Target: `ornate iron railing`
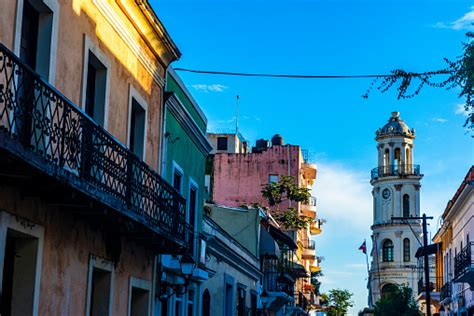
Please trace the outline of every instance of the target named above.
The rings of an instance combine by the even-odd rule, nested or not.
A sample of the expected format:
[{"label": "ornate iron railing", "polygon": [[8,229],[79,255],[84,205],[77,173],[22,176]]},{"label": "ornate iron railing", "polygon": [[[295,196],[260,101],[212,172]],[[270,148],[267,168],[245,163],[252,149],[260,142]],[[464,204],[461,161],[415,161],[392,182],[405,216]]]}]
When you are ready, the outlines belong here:
[{"label": "ornate iron railing", "polygon": [[381,177],[400,176],[421,176],[420,169],[420,165],[403,164],[401,165],[390,165],[378,167],[372,169],[371,174],[371,179],[373,180]]},{"label": "ornate iron railing", "polygon": [[474,261],[472,255],[472,249],[471,249],[474,244],[474,242],[470,242],[463,248],[461,250],[455,257],[454,260],[454,277],[455,279],[460,277],[464,274],[473,270],[474,268]]},{"label": "ornate iron railing", "polygon": [[[423,279],[424,278],[420,278],[417,283],[418,287],[418,294],[420,294],[424,292],[426,292],[426,284]],[[429,284],[429,291],[432,292],[435,290],[435,283],[430,281]]]},{"label": "ornate iron railing", "polygon": [[303,309],[304,310],[306,310],[308,306],[308,301],[301,291],[296,291],[295,293],[294,291],[295,305],[297,307],[299,307]]},{"label": "ornate iron railing", "polygon": [[440,292],[440,299],[441,301],[452,296],[452,284],[451,282],[447,282],[441,287]]},{"label": "ornate iron railing", "polygon": [[306,249],[310,249],[314,250],[315,248],[315,241],[310,239],[303,239],[302,241],[301,239],[302,246]]},{"label": "ornate iron railing", "polygon": [[34,153],[36,157],[40,157],[43,164],[66,171],[69,178],[74,177],[86,185],[82,188],[88,193],[93,192],[95,197],[102,194],[102,202],[123,212],[131,218],[147,226],[157,233],[183,244],[186,240],[185,217],[185,199],[159,176],[152,168],[142,161],[104,129],[95,122],[51,85],[43,79],[3,45],[0,43],[0,137],[6,137],[20,150]]}]

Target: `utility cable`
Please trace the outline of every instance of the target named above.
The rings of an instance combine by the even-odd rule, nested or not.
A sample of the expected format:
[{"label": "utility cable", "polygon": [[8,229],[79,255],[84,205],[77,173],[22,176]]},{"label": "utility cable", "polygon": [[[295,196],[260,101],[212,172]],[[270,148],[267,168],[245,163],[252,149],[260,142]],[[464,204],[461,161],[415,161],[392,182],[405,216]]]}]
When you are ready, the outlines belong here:
[{"label": "utility cable", "polygon": [[[393,73],[391,74],[369,74],[347,75],[313,75],[291,74],[282,74],[260,73],[231,72],[227,71],[219,71],[201,70],[182,68],[174,68],[175,72],[176,71],[188,72],[193,73],[215,75],[238,76],[247,77],[262,77],[279,78],[302,79],[346,79],[383,78],[387,78],[400,77],[400,74]],[[442,70],[438,71],[434,71],[419,73],[406,73],[407,76],[418,77],[433,75],[449,74],[453,72],[449,70]]]}]

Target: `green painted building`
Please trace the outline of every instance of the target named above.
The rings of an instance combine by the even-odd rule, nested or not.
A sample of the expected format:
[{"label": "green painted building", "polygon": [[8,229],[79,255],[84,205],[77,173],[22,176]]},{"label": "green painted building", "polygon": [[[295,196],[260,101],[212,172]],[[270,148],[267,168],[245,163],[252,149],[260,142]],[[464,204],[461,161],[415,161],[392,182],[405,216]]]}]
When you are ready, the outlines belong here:
[{"label": "green painted building", "polygon": [[[200,238],[204,205],[207,194],[205,186],[205,165],[206,159],[212,148],[206,136],[207,120],[199,106],[174,70],[169,69],[167,75],[164,99],[164,110],[161,169],[162,176],[167,181],[186,199],[186,219],[189,227],[193,232],[193,246],[191,252],[197,264],[188,291],[183,295],[177,295],[173,293],[164,293],[158,307],[162,315],[188,315],[190,310],[194,310],[193,315],[199,314],[200,306],[200,283],[207,278],[207,272],[199,268],[205,264],[205,257],[201,251],[204,245]],[[162,282],[170,284],[179,284],[183,282],[182,277],[179,272],[179,258],[168,256],[161,256]]]}]

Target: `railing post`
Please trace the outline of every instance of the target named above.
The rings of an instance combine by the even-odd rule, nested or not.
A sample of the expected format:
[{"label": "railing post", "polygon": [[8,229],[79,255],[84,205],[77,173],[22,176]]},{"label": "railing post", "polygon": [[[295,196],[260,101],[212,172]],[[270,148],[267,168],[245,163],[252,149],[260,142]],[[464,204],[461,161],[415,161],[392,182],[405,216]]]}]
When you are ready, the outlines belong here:
[{"label": "railing post", "polygon": [[133,162],[134,156],[131,152],[127,152],[126,159],[126,166],[127,170],[126,175],[126,183],[125,181],[126,189],[125,200],[127,204],[128,208],[132,209],[132,201],[133,181]]}]

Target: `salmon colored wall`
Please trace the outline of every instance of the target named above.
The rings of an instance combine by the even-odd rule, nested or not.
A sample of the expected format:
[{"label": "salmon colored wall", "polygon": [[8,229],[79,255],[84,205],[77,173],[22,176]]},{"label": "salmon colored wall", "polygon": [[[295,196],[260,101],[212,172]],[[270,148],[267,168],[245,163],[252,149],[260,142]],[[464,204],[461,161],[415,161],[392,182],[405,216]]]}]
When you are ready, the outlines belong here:
[{"label": "salmon colored wall", "polygon": [[[229,154],[223,153],[214,155],[213,186],[213,200],[218,204],[230,206],[238,206],[242,204],[260,203],[263,205],[268,206],[266,202],[261,195],[261,191],[262,185],[268,184],[269,174],[276,174],[280,176],[288,175],[288,149],[290,154],[290,175],[294,177],[300,182],[300,165],[302,161],[299,146],[285,145],[287,146],[272,146],[262,153],[240,154]],[[284,203],[279,207],[282,209],[288,206]]]},{"label": "salmon colored wall", "polygon": [[[89,259],[91,254],[102,258],[108,258],[105,248],[103,234],[83,221],[73,217],[71,213],[48,207],[37,199],[31,198],[22,198],[17,190],[1,186],[0,191],[0,199],[2,203],[2,210],[25,219],[44,228],[44,238],[41,275],[39,301],[39,315],[85,315],[87,291],[87,282],[89,266]],[[129,278],[132,276],[152,281],[153,254],[142,247],[130,242],[116,240],[122,243],[122,250],[120,259],[115,269],[113,308],[113,314],[126,316],[128,309]]]},{"label": "salmon colored wall", "polygon": [[[148,104],[146,152],[146,162],[156,170],[159,162],[160,130],[162,114],[162,87],[153,78],[149,70],[145,68],[136,55],[112,25],[102,14],[92,0],[51,0],[60,2],[59,16],[58,43],[56,55],[56,76],[53,85],[80,108],[82,91],[84,55],[84,38],[85,34],[111,62],[110,78],[108,129],[122,144],[127,144],[129,85],[131,83]],[[153,68],[153,72],[165,78],[165,69],[152,52],[116,3],[110,0],[97,0],[106,3],[117,17],[121,25],[130,32],[135,43],[140,47],[147,57]],[[16,0],[2,1],[0,12],[0,41],[13,50],[14,29],[16,12]]]}]

